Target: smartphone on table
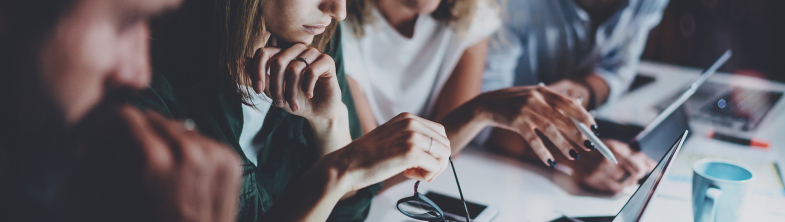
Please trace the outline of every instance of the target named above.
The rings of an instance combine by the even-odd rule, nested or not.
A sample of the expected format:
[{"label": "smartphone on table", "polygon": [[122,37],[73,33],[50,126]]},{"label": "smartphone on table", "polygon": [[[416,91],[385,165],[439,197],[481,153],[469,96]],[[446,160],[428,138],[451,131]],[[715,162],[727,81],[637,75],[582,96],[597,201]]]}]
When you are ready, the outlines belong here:
[{"label": "smartphone on table", "polygon": [[[434,202],[444,213],[447,220],[452,221],[465,221],[465,216],[466,212],[460,199],[445,195],[429,191],[424,195]],[[470,215],[470,219],[474,222],[490,222],[498,213],[498,209],[494,206],[476,203],[474,202],[466,201],[466,206]]]}]

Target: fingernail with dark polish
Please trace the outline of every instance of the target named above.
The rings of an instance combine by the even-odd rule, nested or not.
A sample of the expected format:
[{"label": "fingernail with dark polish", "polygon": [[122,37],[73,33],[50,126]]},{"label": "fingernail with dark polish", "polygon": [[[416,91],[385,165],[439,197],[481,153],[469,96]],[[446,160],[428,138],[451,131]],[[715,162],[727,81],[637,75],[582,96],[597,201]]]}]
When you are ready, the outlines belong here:
[{"label": "fingernail with dark polish", "polygon": [[574,149],[572,149],[569,151],[569,155],[575,159],[577,160],[581,157],[580,156]]},{"label": "fingernail with dark polish", "polygon": [[584,146],[591,150],[594,150],[595,148],[594,144],[590,141],[589,140],[585,140],[584,142]]},{"label": "fingernail with dark polish", "polygon": [[554,168],[556,164],[552,159],[548,159],[548,163],[551,168]]},{"label": "fingernail with dark polish", "polygon": [[590,128],[593,133],[597,136],[599,136],[598,128],[596,124],[591,125],[591,128]]}]

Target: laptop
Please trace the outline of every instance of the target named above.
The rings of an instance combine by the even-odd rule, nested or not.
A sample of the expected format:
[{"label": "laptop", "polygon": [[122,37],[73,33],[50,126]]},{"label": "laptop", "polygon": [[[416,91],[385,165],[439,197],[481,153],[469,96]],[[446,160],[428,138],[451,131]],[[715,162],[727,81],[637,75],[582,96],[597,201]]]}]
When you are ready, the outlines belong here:
[{"label": "laptop", "polygon": [[668,144],[671,139],[677,137],[682,132],[689,129],[689,115],[684,105],[687,100],[696,92],[698,88],[712,76],[731,56],[731,50],[727,50],[712,66],[707,69],[690,85],[688,89],[678,96],[676,100],[671,103],[651,122],[644,128],[639,126],[618,124],[613,122],[599,119],[597,121],[598,127],[598,131],[601,137],[615,139],[621,141],[629,141],[628,143],[632,149],[644,152],[648,156],[653,159],[659,159],[663,157],[667,151]]},{"label": "laptop", "polygon": [[574,218],[564,217],[551,221],[554,222],[606,222],[629,221],[639,221],[649,203],[656,193],[659,184],[662,179],[669,169],[669,167],[674,161],[689,133],[689,131],[685,130],[670,147],[648,178],[643,182],[616,216],[612,217],[594,217]]},{"label": "laptop", "polygon": [[743,132],[747,133],[754,132],[767,115],[780,99],[783,95],[783,91],[779,91],[764,89],[739,87],[718,83],[708,82],[699,89],[695,96],[688,100],[686,104],[690,107],[689,112],[692,117],[705,122],[709,122],[714,128],[720,128],[730,132]]}]

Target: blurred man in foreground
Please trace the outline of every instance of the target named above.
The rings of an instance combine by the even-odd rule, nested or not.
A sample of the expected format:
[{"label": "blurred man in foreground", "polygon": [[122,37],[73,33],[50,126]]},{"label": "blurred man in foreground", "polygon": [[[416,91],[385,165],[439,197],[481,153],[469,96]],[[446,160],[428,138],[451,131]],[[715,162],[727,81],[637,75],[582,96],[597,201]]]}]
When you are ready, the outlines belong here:
[{"label": "blurred man in foreground", "polygon": [[122,103],[126,94],[146,87],[150,80],[148,19],[178,6],[182,0],[0,0],[0,84],[0,98],[4,108],[0,109],[0,221],[233,221],[236,213],[240,174],[238,157],[223,145],[201,136],[192,122],[168,120],[157,114],[138,110]]}]

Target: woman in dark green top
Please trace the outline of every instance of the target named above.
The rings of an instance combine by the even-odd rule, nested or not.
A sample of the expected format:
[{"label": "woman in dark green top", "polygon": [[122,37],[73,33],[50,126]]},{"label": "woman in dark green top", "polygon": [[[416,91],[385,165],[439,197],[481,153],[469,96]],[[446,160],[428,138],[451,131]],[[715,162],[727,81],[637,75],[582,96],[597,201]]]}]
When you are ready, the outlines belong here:
[{"label": "woman in dark green top", "polygon": [[243,107],[256,107],[254,97],[262,97],[273,104],[263,119],[250,120],[264,122],[253,141],[262,147],[256,154],[256,165],[249,158],[243,158],[243,185],[240,195],[239,221],[325,221],[362,221],[367,215],[371,199],[379,186],[374,185],[403,171],[410,178],[429,181],[446,169],[450,148],[442,126],[410,114],[402,114],[362,137],[359,123],[343,72],[341,49],[339,45],[340,34],[336,21],[345,18],[345,0],[190,0],[179,11],[154,23],[152,38],[153,63],[155,72],[151,88],[135,99],[134,103],[179,119],[192,119],[202,133],[229,144],[243,157],[243,147],[238,143],[244,124]]}]

